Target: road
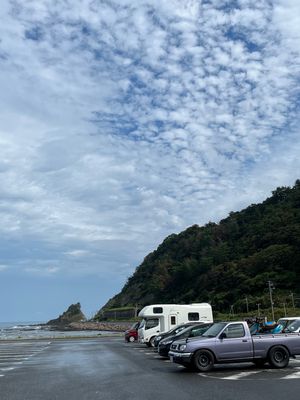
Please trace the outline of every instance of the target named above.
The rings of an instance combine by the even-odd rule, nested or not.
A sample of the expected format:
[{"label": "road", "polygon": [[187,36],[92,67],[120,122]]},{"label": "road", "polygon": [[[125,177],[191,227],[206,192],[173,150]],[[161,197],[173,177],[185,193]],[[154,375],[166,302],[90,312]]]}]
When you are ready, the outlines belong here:
[{"label": "road", "polygon": [[94,339],[54,340],[0,342],[0,400],[60,400],[64,399],[81,400],[99,399],[104,400],[144,400],[158,400],[162,399],[183,400],[220,400],[251,400],[255,399],[274,400],[285,398],[297,398],[300,391],[300,359],[292,360],[289,367],[283,370],[272,369],[267,366],[263,369],[257,369],[251,364],[217,366],[212,372],[206,374],[191,372],[158,356],[155,351],[137,343],[126,343],[120,338],[101,338]]}]

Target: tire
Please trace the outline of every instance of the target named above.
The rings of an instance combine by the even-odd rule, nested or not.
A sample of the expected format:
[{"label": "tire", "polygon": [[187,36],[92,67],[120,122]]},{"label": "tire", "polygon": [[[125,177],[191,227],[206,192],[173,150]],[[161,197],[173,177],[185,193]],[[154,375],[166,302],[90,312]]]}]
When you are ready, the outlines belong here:
[{"label": "tire", "polygon": [[151,347],[151,345],[150,341],[148,342],[146,342],[147,347]]},{"label": "tire", "polygon": [[253,362],[257,368],[262,368],[265,364],[267,361],[266,359],[257,359],[253,361]]},{"label": "tire", "polygon": [[155,336],[153,336],[150,340],[150,342],[149,340],[150,346],[148,347],[155,347],[154,340],[155,340]]},{"label": "tire", "polygon": [[136,341],[135,340],[134,336],[130,336],[128,340],[128,341],[132,343],[132,342]]},{"label": "tire", "polygon": [[193,359],[194,365],[194,366],[198,371],[203,372],[207,372],[211,370],[213,368],[214,364],[214,357],[212,353],[210,351],[206,350],[198,350],[195,354]]},{"label": "tire", "polygon": [[268,356],[268,360],[271,366],[275,368],[284,368],[288,366],[289,362],[289,353],[287,349],[283,346],[275,346],[270,349]]}]

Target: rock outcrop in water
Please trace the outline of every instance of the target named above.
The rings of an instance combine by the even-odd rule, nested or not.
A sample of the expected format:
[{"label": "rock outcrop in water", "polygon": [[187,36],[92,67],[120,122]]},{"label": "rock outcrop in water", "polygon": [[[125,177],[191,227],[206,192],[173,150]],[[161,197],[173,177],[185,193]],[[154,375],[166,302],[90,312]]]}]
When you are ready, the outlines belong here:
[{"label": "rock outcrop in water", "polygon": [[51,319],[53,320],[48,321],[46,325],[49,325],[59,327],[67,327],[69,324],[74,323],[82,322],[86,321],[86,317],[85,316],[82,312],[80,303],[78,301],[78,303],[70,305],[67,310],[56,319]]},{"label": "rock outcrop in water", "polygon": [[70,305],[68,309],[62,314],[58,318],[50,320],[46,324],[47,330],[72,331],[87,331],[91,330],[102,331],[108,331],[123,332],[131,326],[131,322],[103,322],[87,321],[85,316],[82,312],[80,303]]}]

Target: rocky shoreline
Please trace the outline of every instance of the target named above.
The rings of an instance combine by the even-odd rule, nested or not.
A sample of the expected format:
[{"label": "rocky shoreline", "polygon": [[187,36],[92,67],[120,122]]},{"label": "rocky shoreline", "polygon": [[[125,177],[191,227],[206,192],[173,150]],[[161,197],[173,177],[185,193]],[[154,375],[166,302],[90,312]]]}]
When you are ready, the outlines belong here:
[{"label": "rocky shoreline", "polygon": [[61,314],[58,318],[52,319],[45,324],[41,326],[41,330],[60,331],[96,331],[119,332],[124,332],[132,326],[132,321],[103,321],[99,322],[91,320],[87,320],[85,316],[82,312],[80,302],[70,305],[66,311]]},{"label": "rocky shoreline", "polygon": [[132,326],[132,322],[117,321],[115,322],[98,322],[86,321],[84,322],[74,322],[66,323],[52,324],[48,324],[44,326],[47,330],[64,331],[103,331],[120,332],[124,332]]}]

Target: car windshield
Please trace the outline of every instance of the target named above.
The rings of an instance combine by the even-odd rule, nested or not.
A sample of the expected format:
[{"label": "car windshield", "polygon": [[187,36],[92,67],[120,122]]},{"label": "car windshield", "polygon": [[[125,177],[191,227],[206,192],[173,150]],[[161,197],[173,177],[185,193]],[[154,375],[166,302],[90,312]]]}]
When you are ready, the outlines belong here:
[{"label": "car windshield", "polygon": [[174,331],[174,334],[176,334],[180,333],[188,328],[184,326],[179,326],[181,327],[177,327]]},{"label": "car windshield", "polygon": [[209,329],[211,325],[209,325],[205,324],[205,325],[194,327],[191,329],[190,333],[190,337],[196,337],[201,336]]},{"label": "car windshield", "polygon": [[278,319],[278,324],[282,325],[284,329],[289,325],[295,321],[295,320],[280,319],[279,321]]},{"label": "car windshield", "polygon": [[178,336],[182,337],[182,336],[184,337],[186,333],[186,337],[187,337],[192,327],[190,326],[191,327],[186,327],[182,329],[178,332],[177,331],[175,336],[177,337]]},{"label": "car windshield", "polygon": [[176,334],[176,337],[182,337],[180,338],[190,337],[199,336],[207,330],[209,326],[205,325],[206,324],[202,324],[200,325],[195,325],[187,327]]},{"label": "car windshield", "polygon": [[285,330],[288,331],[293,332],[297,330],[298,328],[299,330],[300,324],[300,320],[296,320],[292,321],[289,321],[289,322],[286,327]]},{"label": "car windshield", "polygon": [[171,334],[176,334],[180,332],[185,329],[186,329],[186,326],[182,325],[180,326],[178,326],[173,328],[164,334],[166,336],[173,335]]},{"label": "car windshield", "polygon": [[227,324],[228,323],[215,323],[204,333],[203,333],[202,337],[216,337]]}]

